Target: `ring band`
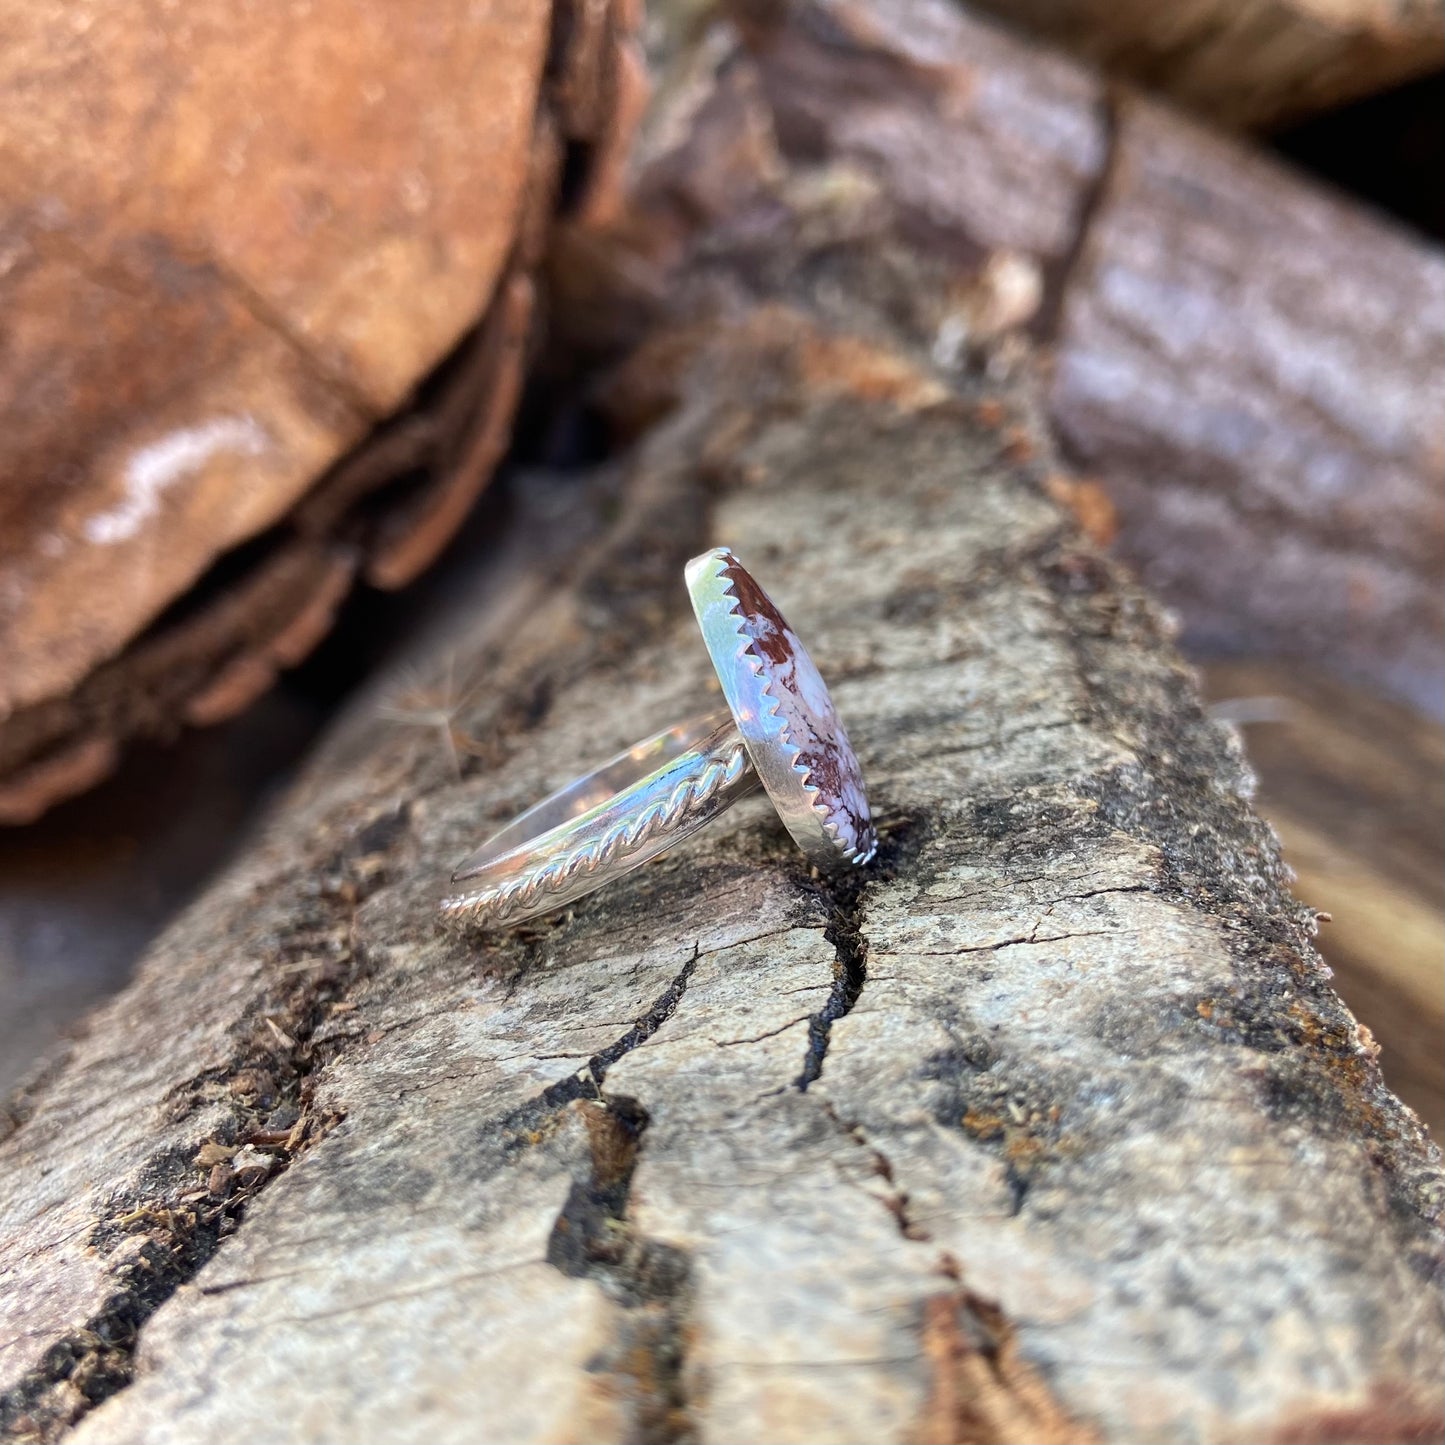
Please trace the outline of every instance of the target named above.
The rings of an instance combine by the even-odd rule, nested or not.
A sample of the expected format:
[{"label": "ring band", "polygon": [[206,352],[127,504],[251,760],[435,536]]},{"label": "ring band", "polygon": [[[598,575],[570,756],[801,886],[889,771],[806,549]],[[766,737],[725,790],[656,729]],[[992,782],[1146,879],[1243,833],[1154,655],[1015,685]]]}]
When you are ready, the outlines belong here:
[{"label": "ring band", "polygon": [[567,905],[684,839],[760,784],[731,713],[724,711],[660,732],[546,798],[494,835],[454,873],[452,881],[470,886],[442,899],[442,916],[490,926],[518,921]]},{"label": "ring band", "polygon": [[864,864],[874,855],[876,841],[858,764],[822,679],[799,641],[767,595],[728,549],[716,549],[690,561],[685,574],[693,606],[729,708],[661,731],[542,800],[492,836],[456,870],[439,910],[445,920],[481,928],[516,923],[561,908],[633,869],[695,832],[761,783],[795,841],[819,865]]}]

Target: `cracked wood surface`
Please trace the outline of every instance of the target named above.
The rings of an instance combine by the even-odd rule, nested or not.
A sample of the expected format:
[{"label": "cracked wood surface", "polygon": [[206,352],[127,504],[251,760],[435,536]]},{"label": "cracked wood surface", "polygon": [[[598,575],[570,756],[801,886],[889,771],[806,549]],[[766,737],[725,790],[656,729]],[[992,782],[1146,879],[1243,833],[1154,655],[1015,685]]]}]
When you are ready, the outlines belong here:
[{"label": "cracked wood surface", "polygon": [[[243,859],[162,938],[131,984],[20,1097],[0,1157],[0,1418],[12,1436],[154,1445],[220,1435],[262,1440],[1003,1442],[1316,1439],[1343,1420],[1403,1440],[1439,1415],[1441,1158],[1380,1080],[1371,1044],[1332,993],[1229,734],[1206,719],[1156,610],[1047,495],[1048,442],[1032,421],[1027,377],[934,366],[932,317],[949,275],[839,221],[825,186],[818,212],[772,206],[714,234],[674,293],[681,321],[638,351],[611,386],[618,413],[654,415],[628,454],[585,479],[530,480],[519,523],[529,549],[489,605],[461,605],[414,654],[425,688],[443,688],[444,732],[395,722],[398,682],[357,702]],[[767,581],[829,679],[863,763],[884,839],[878,866],[847,885],[816,878],[757,799],[688,845],[555,919],[490,939],[439,933],[431,915],[442,877],[483,831],[586,765],[698,706],[710,674],[680,583],[684,557],[725,540]]]}]

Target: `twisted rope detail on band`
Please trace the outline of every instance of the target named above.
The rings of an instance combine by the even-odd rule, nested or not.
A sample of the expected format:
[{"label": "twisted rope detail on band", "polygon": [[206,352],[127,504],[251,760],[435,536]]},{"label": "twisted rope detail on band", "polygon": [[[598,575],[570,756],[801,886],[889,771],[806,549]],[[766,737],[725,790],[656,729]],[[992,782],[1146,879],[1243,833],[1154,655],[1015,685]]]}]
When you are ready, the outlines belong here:
[{"label": "twisted rope detail on band", "polygon": [[581,875],[589,875],[633,853],[659,833],[672,830],[713,799],[724,788],[738,781],[750,763],[745,747],[740,741],[723,758],[704,763],[700,756],[696,774],[682,777],[668,796],[649,805],[635,817],[618,822],[590,842],[504,884],[473,890],[444,898],[439,906],[443,917],[453,921],[503,923],[519,910],[532,908],[543,895],[560,892]]}]

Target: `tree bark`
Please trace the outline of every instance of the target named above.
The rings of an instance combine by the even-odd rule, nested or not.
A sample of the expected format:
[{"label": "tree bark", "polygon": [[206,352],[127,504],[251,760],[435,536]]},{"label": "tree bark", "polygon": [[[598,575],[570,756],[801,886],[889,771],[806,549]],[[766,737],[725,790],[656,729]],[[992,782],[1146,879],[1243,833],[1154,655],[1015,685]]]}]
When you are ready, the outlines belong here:
[{"label": "tree bark", "polygon": [[1437,68],[1445,59],[1445,11],[1437,0],[1191,0],[1165,7],[1127,0],[983,0],[983,4],[1008,22],[1041,34],[1081,57],[1157,91],[1208,118],[1232,127],[1266,126],[1297,119],[1388,88]]},{"label": "tree bark", "polygon": [[[863,225],[846,191],[816,175],[785,178],[769,202],[711,230],[671,289],[671,311],[605,389],[615,414],[651,418],[626,457],[583,478],[532,477],[521,491],[515,560],[415,645],[410,674],[359,700],[240,862],[156,945],[131,984],[14,1104],[0,1235],[0,1384],[9,1434],[83,1442],[381,1438],[402,1441],[1074,1441],[1414,1439],[1439,1416],[1441,1157],[1381,1082],[1372,1044],[1332,993],[1231,737],[1204,716],[1158,611],[1061,510],[1026,356],[941,365],[934,342],[952,274]],[[583,767],[697,707],[710,671],[680,588],[683,558],[725,539],[774,589],[830,680],[865,765],[884,839],[877,866],[851,882],[814,876],[764,807],[742,806],[702,838],[555,919],[484,940],[439,933],[432,913],[442,878],[482,832]]]},{"label": "tree bark", "polygon": [[[945,4],[805,0],[746,30],[751,59],[721,30],[677,64],[667,87],[705,114],[684,161],[666,174],[669,201],[711,215],[723,204],[719,132],[772,135],[785,156],[848,165],[873,183],[917,241],[957,266],[959,300],[939,341],[976,340],[1001,324],[987,303],[966,305],[968,284],[1010,280],[1003,319],[1024,322],[1054,353],[1046,404],[1068,458],[1105,485],[1118,507],[1119,548],[1182,618],[1198,646],[1316,658],[1439,714],[1445,707],[1445,618],[1437,596],[1445,543],[1445,259],[1435,250],[1264,157]],[[1033,270],[1037,305],[1014,277]]]},{"label": "tree bark", "polygon": [[[172,740],[182,728],[212,725],[247,708],[320,640],[355,581],[390,590],[414,581],[449,541],[504,455],[536,331],[535,274],[559,208],[581,225],[601,225],[621,203],[621,171],[643,93],[636,3],[559,2],[525,7],[470,5],[417,22],[388,6],[360,18],[354,5],[268,12],[265,25],[222,4],[195,19],[196,44],[168,51],[169,20],[115,4],[79,33],[63,7],[32,7],[1,57],[0,134],[26,160],[0,173],[0,190],[19,219],[0,289],[11,324],[0,379],[8,424],[0,434],[0,784],[0,826],[26,823],[108,775],[134,739]],[[367,103],[338,117],[333,92],[340,75]],[[34,87],[58,68],[79,81]]]},{"label": "tree bark", "polygon": [[1313,674],[1246,662],[1218,662],[1205,669],[1204,684],[1217,710],[1240,721],[1250,762],[1261,777],[1256,805],[1281,836],[1283,853],[1296,877],[1294,892],[1327,907],[1331,916],[1320,943],[1340,995],[1387,1045],[1382,1061],[1389,1086],[1421,1117],[1437,1142],[1445,1141],[1445,1057],[1438,1045],[1445,1032],[1445,848],[1445,732],[1409,710]]}]

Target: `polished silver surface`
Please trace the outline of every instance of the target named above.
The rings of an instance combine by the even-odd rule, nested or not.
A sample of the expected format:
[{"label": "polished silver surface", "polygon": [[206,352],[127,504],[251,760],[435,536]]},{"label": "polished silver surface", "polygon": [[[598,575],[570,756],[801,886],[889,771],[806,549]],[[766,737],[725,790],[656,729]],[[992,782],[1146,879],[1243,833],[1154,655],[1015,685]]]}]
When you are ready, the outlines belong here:
[{"label": "polished silver surface", "polygon": [[696,831],[761,782],[792,837],[818,865],[864,864],[874,856],[876,839],[857,761],[824,683],[801,643],[761,587],[726,548],[695,557],[686,567],[687,588],[729,709],[664,730],[549,796],[495,834],[457,869],[439,908],[448,921],[482,928],[515,923],[555,910],[620,877]]},{"label": "polished silver surface", "polygon": [[827,688],[801,642],[769,597],[728,548],[719,548],[691,560],[685,569],[689,594],[719,680],[753,762],[783,822],[798,845],[819,865],[865,864],[876,852],[876,836],[858,762]]},{"label": "polished silver surface", "polygon": [[731,715],[724,710],[662,731],[543,800],[494,835],[453,873],[453,888],[439,906],[445,919],[485,927],[519,922],[567,905],[683,840],[759,784]]}]

